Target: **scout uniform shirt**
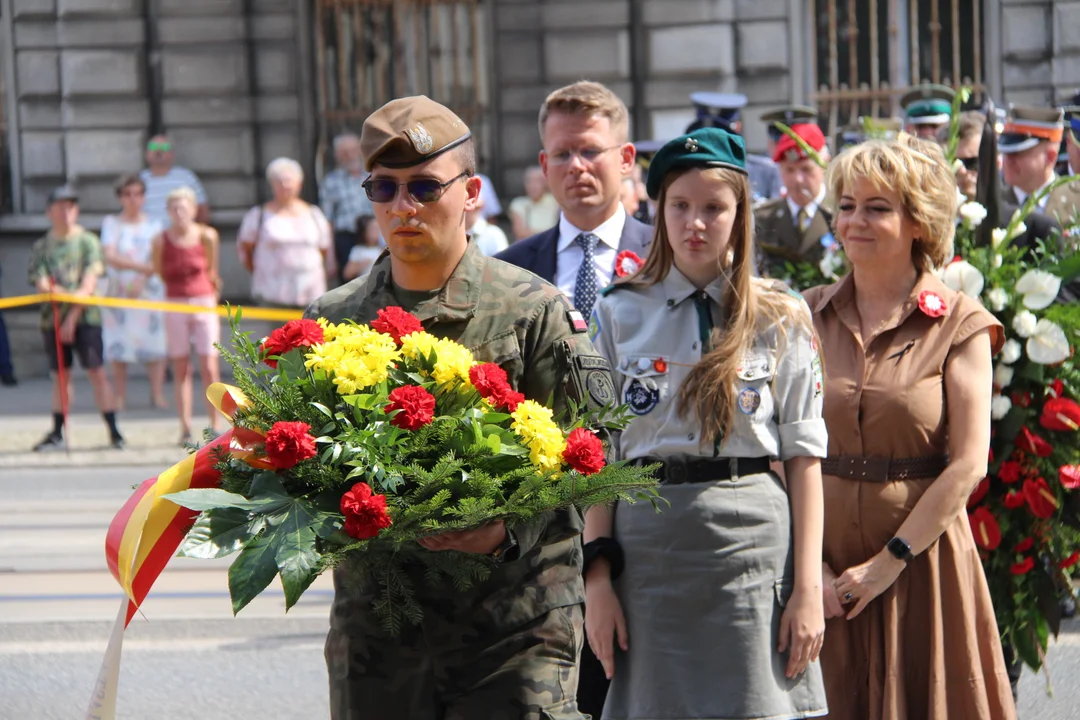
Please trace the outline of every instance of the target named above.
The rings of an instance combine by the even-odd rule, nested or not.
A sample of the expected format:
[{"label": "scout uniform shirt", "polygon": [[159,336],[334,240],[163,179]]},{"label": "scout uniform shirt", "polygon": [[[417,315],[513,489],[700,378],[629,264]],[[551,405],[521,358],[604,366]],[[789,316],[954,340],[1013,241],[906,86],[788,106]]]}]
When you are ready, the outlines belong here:
[{"label": "scout uniform shirt", "polygon": [[[590,335],[600,351],[611,361],[615,392],[636,417],[622,433],[617,445],[619,458],[688,456],[695,457],[771,457],[785,461],[799,456],[825,457],[828,441],[822,414],[822,371],[813,335],[806,329],[787,327],[786,339],[774,325],[760,333],[742,359],[735,387],[737,404],[725,443],[716,438],[700,437],[700,424],[692,407],[679,413],[679,391],[691,370],[702,358],[704,341],[719,318],[726,279],[721,277],[700,291],[673,265],[665,279],[651,286],[622,284],[609,288],[597,304],[590,322]],[[754,279],[757,290],[783,293],[798,305],[809,326],[809,310],[802,300],[790,295],[779,282]]]}]

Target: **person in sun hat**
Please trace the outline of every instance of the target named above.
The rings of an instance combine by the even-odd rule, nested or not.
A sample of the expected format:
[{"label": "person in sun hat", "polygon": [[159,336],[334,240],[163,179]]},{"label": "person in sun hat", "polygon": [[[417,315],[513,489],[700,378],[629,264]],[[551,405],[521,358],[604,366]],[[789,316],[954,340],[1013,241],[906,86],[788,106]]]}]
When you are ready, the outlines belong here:
[{"label": "person in sun hat", "polygon": [[940,127],[947,124],[950,120],[955,91],[946,86],[925,82],[908,90],[899,100],[904,112],[904,130],[923,139],[934,139]]},{"label": "person in sun hat", "polygon": [[[1065,131],[1063,110],[1056,108],[1013,106],[998,141],[998,152],[1002,155],[1003,199],[1009,203],[1022,207],[1030,195],[1038,193],[1057,179],[1055,168],[1059,148]],[[1080,210],[1080,181],[1058,187],[1038,202],[1038,209],[1046,215],[1056,219],[1066,232],[1076,225],[1074,217]]]},{"label": "person in sun hat", "polygon": [[[347,561],[334,570],[335,592],[325,650],[332,720],[527,718],[531,720],[583,720],[576,701],[583,618],[581,514],[573,508],[514,525],[500,521],[469,530],[430,536],[418,541],[428,552],[457,551],[491,558],[491,576],[465,592],[429,584],[420,565],[404,568],[424,613],[422,626],[404,625],[398,637],[387,632],[371,606],[381,590],[357,582],[365,570],[361,561]],[[467,125],[449,109],[423,96],[395,99],[368,116],[360,136],[364,169],[371,174],[363,183],[387,247],[368,273],[320,297],[305,313],[309,318],[370,323],[380,309],[397,305],[417,317],[429,333],[468,346],[478,362],[499,362],[515,390],[562,413],[572,402],[598,409],[615,399],[607,362],[591,347],[586,322],[557,288],[525,270],[483,255],[476,242],[468,239],[465,215],[476,210],[481,194],[473,138]]]}]

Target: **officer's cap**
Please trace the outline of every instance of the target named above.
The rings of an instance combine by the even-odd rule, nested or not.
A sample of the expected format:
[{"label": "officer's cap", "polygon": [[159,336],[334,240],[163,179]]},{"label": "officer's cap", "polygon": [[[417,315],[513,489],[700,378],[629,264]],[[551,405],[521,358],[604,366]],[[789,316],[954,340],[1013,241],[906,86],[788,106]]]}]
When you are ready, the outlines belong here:
[{"label": "officer's cap", "polygon": [[1064,114],[1060,108],[1051,108],[1012,106],[1007,120],[998,141],[998,151],[1003,154],[1017,153],[1031,148],[1043,141],[1054,143],[1060,143],[1063,137],[1064,127]]},{"label": "officer's cap", "polygon": [[900,105],[904,109],[906,122],[913,125],[940,125],[948,122],[950,118],[955,91],[947,86],[928,83],[924,83],[912,88],[900,98]]},{"label": "officer's cap", "polygon": [[690,94],[690,99],[695,108],[697,119],[706,126],[726,126],[739,120],[739,111],[746,106],[748,101],[745,95],[734,93],[724,93],[703,91]]},{"label": "officer's cap", "polygon": [[[783,135],[777,142],[772,160],[778,163],[784,161],[796,162],[808,157],[802,146],[787,134]],[[801,139],[815,151],[819,152],[824,149],[826,142],[823,132],[817,124],[804,123],[791,127],[791,131]]]},{"label": "officer's cap", "polygon": [[650,198],[657,200],[665,176],[673,169],[690,167],[711,168],[727,168],[746,175],[746,151],[742,137],[719,128],[702,128],[677,138],[664,145],[653,158],[650,164],[646,187]]},{"label": "officer's cap", "polygon": [[63,185],[53,189],[48,196],[48,205],[62,201],[71,201],[77,203],[79,199],[78,194],[72,186],[68,185]]},{"label": "officer's cap", "polygon": [[468,140],[472,136],[466,124],[451,110],[425,96],[415,96],[392,100],[371,114],[363,124],[360,143],[365,169],[370,172],[376,163],[388,168],[408,168],[432,159]]},{"label": "officer's cap", "polygon": [[782,123],[790,127],[800,124],[816,122],[817,112],[812,107],[801,105],[792,105],[770,111],[761,115],[761,120],[767,124],[767,131],[772,140],[779,140],[784,134],[775,124]]}]

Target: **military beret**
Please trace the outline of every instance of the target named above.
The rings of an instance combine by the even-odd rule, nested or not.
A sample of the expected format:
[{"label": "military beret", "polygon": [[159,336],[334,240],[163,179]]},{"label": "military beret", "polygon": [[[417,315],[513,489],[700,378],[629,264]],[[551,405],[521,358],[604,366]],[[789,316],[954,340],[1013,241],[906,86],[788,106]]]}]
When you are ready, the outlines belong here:
[{"label": "military beret", "polygon": [[408,168],[430,160],[463,143],[471,137],[471,132],[465,123],[449,109],[425,96],[415,96],[392,100],[371,114],[364,122],[360,139],[361,152],[366,170],[370,172],[376,163],[389,168]]},{"label": "military beret", "polygon": [[[793,139],[785,133],[777,142],[772,160],[778,163],[782,161],[798,161],[808,157],[801,146]],[[826,141],[822,131],[816,124],[804,123],[791,127],[791,131],[795,134],[814,150],[820,152],[825,146]]]},{"label": "military beret", "polygon": [[743,139],[739,136],[719,128],[707,128],[699,129],[668,142],[656,153],[650,164],[646,187],[650,198],[657,200],[665,176],[673,169],[690,167],[711,168],[727,168],[746,175],[746,152]]},{"label": "military beret", "polygon": [[1017,153],[1033,147],[1044,140],[1059,144],[1062,139],[1064,130],[1063,110],[1057,108],[1049,108],[1013,106],[998,140],[998,151],[1003,154]]},{"label": "military beret", "polygon": [[800,124],[817,122],[817,111],[812,107],[800,105],[793,105],[776,109],[763,114],[759,117],[767,126],[767,133],[774,141],[780,139],[784,134],[775,123],[782,123],[790,128]]},{"label": "military beret", "polygon": [[939,125],[948,122],[950,118],[955,91],[946,86],[928,83],[924,83],[911,89],[901,97],[900,104],[904,109],[906,122],[913,125],[920,125],[924,124]]}]

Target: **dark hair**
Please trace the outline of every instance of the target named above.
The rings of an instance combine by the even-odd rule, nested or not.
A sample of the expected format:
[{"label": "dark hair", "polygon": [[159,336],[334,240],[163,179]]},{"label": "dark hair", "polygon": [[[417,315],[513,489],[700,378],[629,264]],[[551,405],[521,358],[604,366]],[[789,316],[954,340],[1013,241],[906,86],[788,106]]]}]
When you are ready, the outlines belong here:
[{"label": "dark hair", "polygon": [[374,215],[362,214],[356,218],[356,232],[358,244],[365,245],[367,244],[366,239],[368,229],[375,220]]},{"label": "dark hair", "polygon": [[475,175],[477,171],[477,161],[474,140],[470,137],[459,145],[451,150],[459,162],[462,172],[466,172],[470,177]]},{"label": "dark hair", "polygon": [[146,185],[142,178],[137,174],[129,173],[119,177],[114,184],[114,188],[115,194],[119,197],[126,188],[137,184],[145,193]]}]

